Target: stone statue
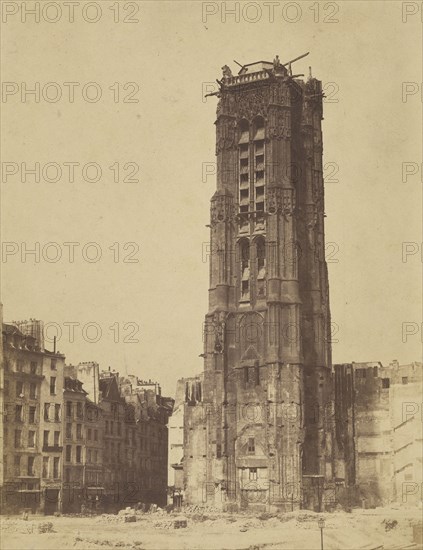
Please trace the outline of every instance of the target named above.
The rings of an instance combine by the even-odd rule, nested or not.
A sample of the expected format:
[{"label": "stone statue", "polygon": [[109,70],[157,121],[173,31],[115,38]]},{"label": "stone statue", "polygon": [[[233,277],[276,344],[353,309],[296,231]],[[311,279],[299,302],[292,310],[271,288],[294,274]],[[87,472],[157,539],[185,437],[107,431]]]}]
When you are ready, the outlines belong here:
[{"label": "stone statue", "polygon": [[226,79],[233,77],[231,69],[226,65],[225,64],[222,68],[223,74],[223,78]]}]

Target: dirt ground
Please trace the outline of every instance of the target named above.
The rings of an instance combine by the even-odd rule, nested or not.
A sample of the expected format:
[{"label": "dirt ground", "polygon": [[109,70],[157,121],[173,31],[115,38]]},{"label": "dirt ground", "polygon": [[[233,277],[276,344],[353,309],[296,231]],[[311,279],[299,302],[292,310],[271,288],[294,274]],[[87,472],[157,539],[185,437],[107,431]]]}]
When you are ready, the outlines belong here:
[{"label": "dirt ground", "polygon": [[[320,531],[316,522],[319,517],[325,517],[324,540],[324,550],[367,550],[422,549],[422,545],[413,542],[413,526],[422,521],[422,510],[417,508],[379,508],[371,510],[355,510],[351,513],[339,512],[320,514],[308,511],[301,511],[277,515],[265,514],[258,517],[250,514],[224,514],[216,512],[195,513],[184,511],[178,514],[161,511],[152,514],[130,511],[122,512],[118,515],[106,515],[91,517],[52,517],[30,516],[27,521],[19,517],[1,517],[1,550],[60,550],[70,548],[77,550],[105,550],[113,548],[130,550],[321,550]],[[186,520],[187,528],[174,529],[174,520]]]}]

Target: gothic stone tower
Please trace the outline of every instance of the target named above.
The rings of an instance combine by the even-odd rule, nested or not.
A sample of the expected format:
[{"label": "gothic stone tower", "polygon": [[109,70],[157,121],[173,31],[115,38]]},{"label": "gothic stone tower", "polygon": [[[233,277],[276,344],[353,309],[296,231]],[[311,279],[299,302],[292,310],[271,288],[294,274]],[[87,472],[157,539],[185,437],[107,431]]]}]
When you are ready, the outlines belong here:
[{"label": "gothic stone tower", "polygon": [[309,490],[317,487],[317,500],[325,480],[333,479],[332,435],[325,422],[325,414],[332,409],[330,322],[327,268],[324,255],[324,201],[322,167],[322,82],[310,77],[306,82],[297,78],[276,58],[274,62],[257,62],[244,66],[235,77],[225,65],[220,89],[216,123],[217,189],[211,200],[209,309],[205,320],[204,382],[201,400],[185,403],[184,453],[185,500],[191,503],[204,503],[219,506],[291,509],[317,505]]}]

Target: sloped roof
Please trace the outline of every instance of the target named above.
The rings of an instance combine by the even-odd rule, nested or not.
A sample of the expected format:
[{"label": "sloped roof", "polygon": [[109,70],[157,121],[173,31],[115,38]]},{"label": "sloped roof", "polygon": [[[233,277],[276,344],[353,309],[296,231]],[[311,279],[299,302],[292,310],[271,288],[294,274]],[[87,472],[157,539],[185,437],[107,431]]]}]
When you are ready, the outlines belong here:
[{"label": "sloped roof", "polygon": [[116,378],[117,377],[111,376],[104,378],[100,378],[99,383],[99,388],[102,393],[103,399],[106,399],[114,401],[119,401],[123,398],[121,398]]},{"label": "sloped roof", "polygon": [[15,325],[7,323],[3,323],[2,330],[7,334],[17,334],[22,337],[26,336],[15,326]]}]

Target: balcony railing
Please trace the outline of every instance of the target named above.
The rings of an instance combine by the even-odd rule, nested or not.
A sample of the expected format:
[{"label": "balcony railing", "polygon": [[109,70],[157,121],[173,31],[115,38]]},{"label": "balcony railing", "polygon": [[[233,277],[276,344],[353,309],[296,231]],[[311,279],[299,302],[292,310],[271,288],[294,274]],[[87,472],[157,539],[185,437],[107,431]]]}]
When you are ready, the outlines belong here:
[{"label": "balcony railing", "polygon": [[231,86],[260,80],[264,80],[269,78],[268,72],[264,71],[261,71],[253,73],[233,76],[225,80],[225,85]]}]

